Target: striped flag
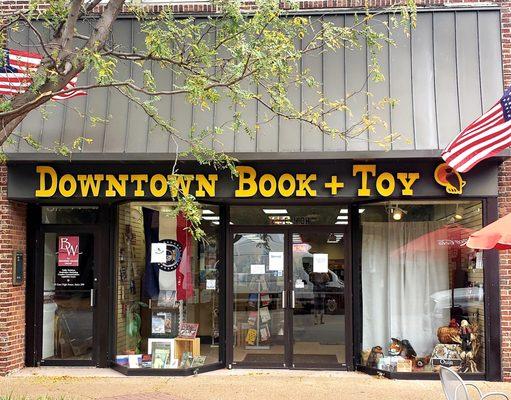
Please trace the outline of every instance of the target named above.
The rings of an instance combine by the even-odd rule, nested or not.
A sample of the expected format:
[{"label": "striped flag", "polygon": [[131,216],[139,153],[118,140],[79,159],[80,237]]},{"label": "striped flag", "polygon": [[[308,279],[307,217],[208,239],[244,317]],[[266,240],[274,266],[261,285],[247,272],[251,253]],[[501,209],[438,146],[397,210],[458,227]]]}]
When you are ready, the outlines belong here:
[{"label": "striped flag", "polygon": [[[8,49],[4,49],[4,55],[3,64],[0,68],[0,95],[13,95],[25,92],[32,83],[31,73],[35,72],[42,60],[42,56],[40,54],[23,51]],[[76,90],[59,95],[54,96],[52,100],[64,100],[78,96],[86,95],[86,91]],[[67,90],[75,88],[77,84],[77,77],[74,77],[66,86],[63,90]]]},{"label": "striped flag", "polygon": [[501,99],[488,111],[470,124],[446,147],[442,153],[442,157],[449,166],[461,173],[466,172],[482,160],[492,157],[511,145],[511,86],[506,91]]}]

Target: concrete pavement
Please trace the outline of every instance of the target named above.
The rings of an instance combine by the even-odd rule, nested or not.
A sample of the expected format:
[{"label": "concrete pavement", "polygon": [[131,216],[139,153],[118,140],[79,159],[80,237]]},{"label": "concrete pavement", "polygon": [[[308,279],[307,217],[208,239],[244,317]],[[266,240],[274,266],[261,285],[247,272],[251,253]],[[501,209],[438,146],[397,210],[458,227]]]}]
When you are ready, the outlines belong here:
[{"label": "concrete pavement", "polygon": [[[7,398],[11,400],[45,398],[50,399],[157,400],[222,400],[233,399],[238,400],[286,399],[293,400],[334,399],[348,400],[352,399],[377,400],[422,399],[426,400],[444,399],[439,381],[404,381],[373,377],[356,372],[306,371],[272,370],[221,370],[188,377],[127,377],[112,370],[107,369],[68,367],[64,368],[50,367],[42,368],[27,368],[19,372],[0,379],[0,400]],[[504,391],[511,395],[511,383],[475,382],[483,392],[496,391]]]}]

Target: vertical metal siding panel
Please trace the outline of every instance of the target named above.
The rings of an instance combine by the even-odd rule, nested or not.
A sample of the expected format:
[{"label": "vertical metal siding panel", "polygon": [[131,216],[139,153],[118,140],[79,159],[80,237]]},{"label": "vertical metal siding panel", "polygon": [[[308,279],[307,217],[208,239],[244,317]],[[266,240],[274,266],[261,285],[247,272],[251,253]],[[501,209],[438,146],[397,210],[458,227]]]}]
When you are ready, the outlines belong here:
[{"label": "vertical metal siding panel", "polygon": [[417,28],[412,32],[412,41],[413,63],[412,68],[414,107],[416,149],[438,149],[436,125],[435,100],[433,53],[432,18],[432,13],[418,13]]},{"label": "vertical metal siding panel", "polygon": [[[242,108],[238,106],[238,110],[241,114],[242,119],[244,120],[251,132],[249,134],[242,129],[242,130],[235,132],[235,152],[256,152],[256,138],[253,131],[256,125],[257,119],[257,105],[255,101],[252,101],[247,103],[246,107]],[[244,81],[241,85],[244,89],[255,93],[257,90],[257,85]]]},{"label": "vertical metal siding panel", "polygon": [[471,122],[481,114],[481,104],[478,55],[477,18],[476,12],[457,12],[456,17],[457,64],[459,91],[459,99],[462,128]]},{"label": "vertical metal siding panel", "polygon": [[[64,109],[67,105],[67,101],[55,101],[51,100],[41,107],[46,115],[43,121],[41,142],[50,148],[61,144],[61,138],[62,126],[65,114]],[[44,28],[39,30],[45,40],[49,41],[51,37],[50,31]],[[42,48],[38,46],[37,51],[39,54],[43,54]]]},{"label": "vertical metal siding panel", "polygon": [[[300,123],[295,120],[291,120],[281,117],[279,120],[279,151],[284,152],[297,152],[301,151],[301,134]],[[298,110],[300,106],[300,88],[295,85],[291,85],[288,94],[288,98]],[[294,46],[301,46],[300,42],[297,38]]]},{"label": "vertical metal siding panel", "polygon": [[[88,136],[83,132],[84,120],[84,115],[86,110],[87,96],[78,96],[80,97],[73,98],[67,101],[67,107],[62,135],[62,140],[64,143],[71,144],[78,136]],[[86,35],[90,34],[89,25],[80,21],[77,25],[77,29],[80,34]],[[78,75],[78,85],[81,86],[88,84],[88,74],[84,71]],[[76,47],[83,45],[83,41],[79,40],[75,40]],[[85,144],[83,150],[87,151],[88,144]]]},{"label": "vertical metal siding panel", "polygon": [[503,92],[502,69],[501,46],[501,41],[499,29],[500,23],[499,13],[494,11],[479,11],[479,45],[480,71],[482,86],[482,104],[483,112],[487,110],[501,97]]},{"label": "vertical metal siding panel", "polygon": [[235,107],[230,100],[226,98],[227,90],[220,90],[221,99],[215,107],[215,126],[222,129],[222,135],[215,135],[213,146],[215,150],[225,152],[234,152],[234,132],[232,128],[232,122],[235,111]]},{"label": "vertical metal siding panel", "polygon": [[[129,153],[145,152],[147,148],[148,132],[148,117],[142,107],[132,101],[130,107],[130,112],[128,116],[128,128],[129,132],[125,146],[125,151]],[[144,36],[139,34],[140,30],[140,23],[137,21],[133,21],[132,25],[133,33],[133,45],[136,49],[141,50],[145,49]],[[135,84],[138,85],[143,86],[143,71],[146,69],[150,69],[151,65],[146,62],[141,67],[137,65],[132,65],[132,78]],[[135,94],[143,101],[148,100],[150,96],[140,93]]]},{"label": "vertical metal siding panel", "polygon": [[[324,66],[323,83],[325,98],[331,101],[344,101],[345,95],[345,72],[344,67],[345,63],[344,54],[344,49],[342,47],[335,52],[327,49],[323,54]],[[342,139],[338,137],[333,137],[329,135],[325,135],[324,142],[324,151],[338,151],[345,150],[346,146],[346,142]],[[346,128],[344,112],[338,111],[325,117],[326,123],[331,127],[344,131]],[[344,16],[327,16],[324,18],[325,22],[332,23],[338,26],[344,26]]]},{"label": "vertical metal siding panel", "polygon": [[458,101],[455,50],[455,22],[453,13],[436,13],[434,16],[434,25],[433,27],[435,36],[434,49],[436,94],[437,104],[437,118],[439,142],[439,148],[444,148],[460,130],[458,110]]},{"label": "vertical metal siding panel", "polygon": [[[162,153],[167,152],[169,140],[169,133],[158,125],[151,119],[149,121],[148,144],[147,151]],[[162,68],[158,62],[153,62],[152,66],[153,74],[156,84],[156,88],[159,90],[169,90],[172,85],[172,70],[169,68]],[[171,116],[171,96],[162,96],[158,102],[157,107],[160,117],[169,123]]]},{"label": "vertical metal siding panel", "polygon": [[403,136],[400,139],[395,141],[392,146],[393,150],[407,150],[414,149],[414,134],[412,88],[411,53],[410,38],[404,33],[402,29],[398,28],[392,31],[392,37],[395,42],[395,46],[390,46],[390,74],[391,78],[390,85],[390,91],[392,98],[397,99],[397,105],[391,109],[391,117],[394,132]]},{"label": "vertical metal siding panel", "polygon": [[[234,132],[232,128],[233,117],[235,113],[235,106],[227,96],[229,91],[226,89],[219,88],[220,100],[216,105],[214,111],[215,113],[214,118],[215,126],[222,130],[222,134],[214,137],[213,147],[216,151],[229,152],[234,152],[235,145]],[[222,46],[219,50],[219,56],[227,58],[229,57],[229,52]]]},{"label": "vertical metal siding panel", "polygon": [[[23,28],[19,27],[21,28],[14,31],[9,31],[8,40],[8,48],[21,48],[25,49],[29,42],[29,31],[27,28]],[[17,138],[13,138],[13,145],[4,145],[4,151],[9,152],[18,152],[33,151],[33,149],[29,146],[21,139]],[[18,126],[14,133],[21,136],[26,133],[23,126],[25,121],[22,121]]]},{"label": "vertical metal siding panel", "polygon": [[[195,134],[201,136],[203,132],[211,132],[214,122],[215,114],[215,104],[209,103],[209,107],[203,107],[200,105],[195,105],[194,108],[193,119],[193,123],[196,127]],[[202,139],[202,143],[205,147],[209,148],[213,148],[213,137],[210,133]],[[215,43],[215,32],[210,32],[202,39],[207,43],[211,45]],[[215,74],[215,69],[208,69],[207,73],[211,75]],[[203,31],[203,34],[206,34],[206,27]],[[200,23],[206,22],[205,20],[201,20]]]},{"label": "vertical metal siding panel", "polygon": [[[316,80],[317,86],[310,87],[306,84],[302,85],[302,100],[301,109],[305,110],[309,107],[315,107],[323,96],[322,53],[321,49],[310,52],[304,55],[302,62],[302,68],[309,71],[310,75]],[[323,138],[324,134],[316,127],[311,124],[303,122],[301,129],[302,151],[323,151]],[[303,50],[313,39],[314,33],[310,33],[304,37],[301,44]],[[321,21],[317,19],[313,21],[314,27],[320,28]]]},{"label": "vertical metal siding panel", "polygon": [[[386,105],[383,108],[379,103],[383,98],[390,97],[388,80],[390,71],[389,62],[389,53],[388,44],[384,42],[382,49],[378,51],[376,55],[381,71],[385,78],[383,82],[375,82],[369,78],[368,86],[368,90],[372,95],[369,99],[369,111],[371,115],[376,117],[382,121],[376,127],[374,133],[369,132],[369,146],[370,150],[382,150],[382,146],[376,142],[381,141],[391,133],[390,116],[390,106]],[[388,16],[381,16],[370,21],[371,27],[377,32],[388,36],[388,30],[385,24],[388,24]],[[387,123],[387,128],[382,124]]]},{"label": "vertical metal siding panel", "polygon": [[[129,128],[127,122],[130,112],[129,100],[115,88],[111,88],[104,91],[104,101],[108,108],[108,121],[105,127],[103,143],[103,151],[108,152],[115,152],[122,153],[124,149],[124,144],[126,139],[126,135],[129,135]],[[120,47],[119,51],[131,52],[132,44],[132,26],[130,20],[120,20],[114,25],[112,34],[115,42]],[[125,61],[118,61],[117,68],[116,79],[121,80],[126,80],[130,78],[131,67],[129,62]]]},{"label": "vertical metal siding panel", "polygon": [[[22,132],[22,136],[30,135],[41,144],[45,145],[49,144],[43,134],[44,122],[42,115],[43,107],[40,107],[32,111],[26,116],[23,122]],[[28,31],[28,40],[27,47],[21,48],[25,51],[38,53],[42,50],[37,46],[38,40],[36,36],[32,31]],[[24,141],[20,142],[20,151],[33,152],[36,150]],[[37,28],[40,29],[42,25],[36,24]],[[38,150],[43,152],[46,150]],[[19,45],[14,47],[19,48]]]},{"label": "vertical metal siding panel", "polygon": [[[260,104],[258,107],[257,123],[259,128],[258,128],[256,140],[257,140],[257,152],[277,152],[279,147],[279,119],[272,111]],[[265,103],[269,103],[269,96],[264,90],[260,88],[259,93]]]},{"label": "vertical metal siding panel", "polygon": [[[346,49],[346,80],[347,84],[346,91],[348,96],[354,93],[359,92],[348,99],[347,104],[352,114],[347,116],[347,130],[351,129],[360,122],[362,117],[367,111],[367,84],[366,80],[367,76],[367,47],[365,41],[360,43],[361,47],[353,49]],[[348,140],[347,147],[348,151],[368,150],[369,147],[367,131],[363,131]],[[354,17],[350,15],[346,17],[346,26],[350,26],[354,25]],[[359,130],[355,127],[349,134],[353,136]]]},{"label": "vertical metal siding panel", "polygon": [[[183,94],[173,96],[172,101],[172,112],[171,117],[173,122],[173,126],[177,131],[175,136],[171,138],[169,151],[173,153],[183,151],[189,148],[187,141],[190,137],[191,132],[192,114],[192,105],[186,100],[186,96]],[[184,84],[184,79],[182,75],[178,74],[174,74],[174,89],[177,89]]]}]

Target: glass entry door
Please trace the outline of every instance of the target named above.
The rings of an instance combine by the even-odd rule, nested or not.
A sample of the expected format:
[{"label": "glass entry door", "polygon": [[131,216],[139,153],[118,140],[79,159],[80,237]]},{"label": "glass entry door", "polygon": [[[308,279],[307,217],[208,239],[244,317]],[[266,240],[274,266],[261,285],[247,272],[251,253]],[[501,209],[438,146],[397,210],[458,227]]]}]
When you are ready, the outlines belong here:
[{"label": "glass entry door", "polygon": [[60,364],[89,365],[95,362],[95,342],[94,325],[95,319],[94,312],[96,300],[95,286],[97,281],[95,260],[97,244],[94,233],[66,229],[47,231],[43,233],[43,283],[42,324],[41,364]]},{"label": "glass entry door", "polygon": [[299,230],[287,227],[276,230],[266,228],[253,232],[242,232],[239,227],[232,235],[233,290],[233,363],[260,367],[317,368],[340,368],[346,366],[345,291],[345,233],[343,229],[316,229]]},{"label": "glass entry door", "polygon": [[233,339],[234,343],[233,362],[281,367],[286,365],[286,328],[285,299],[286,295],[285,250],[285,233],[237,233],[233,235]]},{"label": "glass entry door", "polygon": [[290,308],[292,313],[292,361],[294,367],[336,368],[346,364],[345,295],[345,260],[344,231],[317,231],[305,230],[300,232],[292,232],[292,283]]}]

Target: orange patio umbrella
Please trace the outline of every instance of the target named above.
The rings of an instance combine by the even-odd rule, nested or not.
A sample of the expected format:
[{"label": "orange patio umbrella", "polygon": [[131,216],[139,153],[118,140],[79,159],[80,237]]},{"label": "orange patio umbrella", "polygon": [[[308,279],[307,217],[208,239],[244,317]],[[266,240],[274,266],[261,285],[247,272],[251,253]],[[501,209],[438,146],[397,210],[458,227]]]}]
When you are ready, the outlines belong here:
[{"label": "orange patio umbrella", "polygon": [[466,244],[467,247],[480,250],[494,249],[501,250],[511,249],[511,214],[509,214],[471,234]]}]

